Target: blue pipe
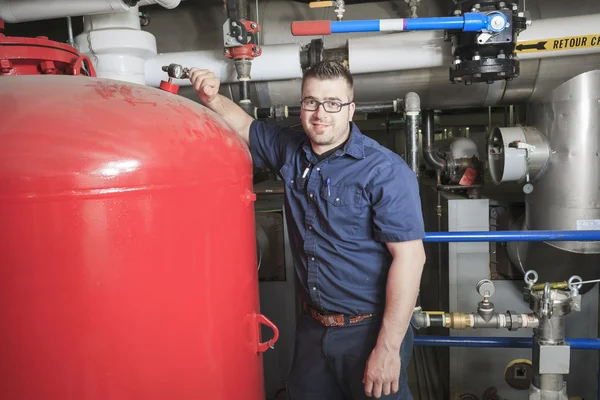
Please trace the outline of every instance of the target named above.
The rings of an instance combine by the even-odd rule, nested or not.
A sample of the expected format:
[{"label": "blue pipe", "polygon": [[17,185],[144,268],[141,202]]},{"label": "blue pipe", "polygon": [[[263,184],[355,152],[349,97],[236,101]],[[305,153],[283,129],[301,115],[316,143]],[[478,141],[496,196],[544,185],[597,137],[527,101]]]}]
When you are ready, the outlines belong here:
[{"label": "blue pipe", "polygon": [[504,242],[527,241],[600,241],[600,230],[584,231],[543,231],[481,231],[459,232],[427,232],[424,241],[427,242]]},{"label": "blue pipe", "polygon": [[[467,337],[461,336],[455,337],[433,336],[427,336],[417,335],[414,339],[414,346],[439,347],[477,347],[500,348],[531,348],[533,344],[533,339],[525,337]],[[565,339],[572,349],[591,350],[600,350],[600,339],[574,338]]]},{"label": "blue pipe", "polygon": [[[331,21],[330,26],[331,33],[371,32],[386,31],[410,31],[433,30],[461,30],[467,32],[478,32],[486,30],[494,32],[499,32],[505,29],[507,21],[503,14],[497,13],[493,13],[488,15],[476,12],[474,13],[466,13],[462,16],[452,17],[416,18],[383,20],[361,20]],[[499,17],[505,22],[500,26],[493,26],[491,22],[493,18]]]},{"label": "blue pipe", "polygon": [[380,20],[350,20],[348,21],[331,21],[331,33],[340,33],[363,32],[380,32]]},{"label": "blue pipe", "polygon": [[[462,17],[436,17],[432,18],[411,18],[405,20],[405,30],[409,31],[428,30],[462,30],[465,26],[465,19]],[[480,17],[473,26],[477,30],[481,30],[485,28],[486,24],[483,18]],[[482,17],[484,15],[478,14]]]}]

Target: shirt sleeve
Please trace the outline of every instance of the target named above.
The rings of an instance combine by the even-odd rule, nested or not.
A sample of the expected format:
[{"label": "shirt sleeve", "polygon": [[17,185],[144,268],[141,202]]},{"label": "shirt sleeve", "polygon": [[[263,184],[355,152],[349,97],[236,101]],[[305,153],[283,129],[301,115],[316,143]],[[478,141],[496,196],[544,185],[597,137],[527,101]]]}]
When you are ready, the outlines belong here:
[{"label": "shirt sleeve", "polygon": [[285,150],[289,137],[287,129],[279,126],[269,125],[261,121],[255,120],[251,123],[249,135],[250,141],[250,150],[255,166],[260,168],[265,167],[275,170],[279,170],[283,166],[285,157]]},{"label": "shirt sleeve", "polygon": [[415,173],[405,164],[400,162],[392,162],[391,164],[383,168],[371,181],[367,187],[371,200],[373,216],[373,227],[375,239],[381,242],[401,242],[421,239],[425,237],[424,226],[418,183]]}]

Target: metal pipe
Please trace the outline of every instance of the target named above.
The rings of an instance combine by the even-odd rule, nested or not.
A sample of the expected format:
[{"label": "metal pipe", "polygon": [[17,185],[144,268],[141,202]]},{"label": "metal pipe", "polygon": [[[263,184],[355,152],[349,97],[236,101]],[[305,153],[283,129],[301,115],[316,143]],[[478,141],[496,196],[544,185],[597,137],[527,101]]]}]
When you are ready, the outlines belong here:
[{"label": "metal pipe", "polygon": [[[398,114],[402,108],[403,100],[397,99],[396,100],[384,102],[367,102],[355,103],[356,113],[365,114]],[[273,118],[274,119],[282,119],[295,116],[299,116],[301,112],[301,106],[276,105],[271,107],[266,107],[256,108],[255,112],[256,118],[263,119]]]},{"label": "metal pipe", "polygon": [[422,115],[422,121],[423,155],[426,163],[437,171],[443,171],[446,167],[446,162],[434,150],[434,110],[423,110]]},{"label": "metal pipe", "polygon": [[427,232],[424,241],[427,242],[505,242],[528,241],[600,241],[600,230],[580,231],[548,231],[540,230],[538,231],[493,231],[449,232]]},{"label": "metal pipe", "polygon": [[412,169],[415,174],[419,177],[418,139],[419,114],[421,110],[420,105],[420,98],[415,92],[408,92],[404,99],[404,105],[406,129],[405,130],[406,150],[405,155],[408,166]]},{"label": "metal pipe", "polygon": [[75,47],[75,45],[73,33],[72,21],[70,16],[67,16],[66,19],[67,19],[68,33],[68,42],[71,46]]},{"label": "metal pipe", "polygon": [[[532,348],[533,344],[533,338],[519,337],[475,337],[459,336],[455,337],[433,336],[425,336],[419,335],[414,337],[414,346],[443,347],[475,347],[498,348]],[[567,338],[566,342],[570,345],[571,349],[580,350],[600,350],[600,339],[580,338]]]}]

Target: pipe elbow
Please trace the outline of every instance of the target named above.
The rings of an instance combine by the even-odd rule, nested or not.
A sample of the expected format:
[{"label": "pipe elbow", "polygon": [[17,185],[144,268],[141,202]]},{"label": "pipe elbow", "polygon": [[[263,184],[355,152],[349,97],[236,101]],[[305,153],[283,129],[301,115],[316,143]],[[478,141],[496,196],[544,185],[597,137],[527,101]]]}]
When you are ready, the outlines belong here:
[{"label": "pipe elbow", "polygon": [[15,16],[11,9],[11,1],[9,0],[0,0],[0,19],[7,23],[15,23],[19,22],[18,18]]},{"label": "pipe elbow", "polygon": [[181,0],[142,0],[137,4],[140,6],[145,6],[153,4],[157,4],[167,9],[173,9],[177,7],[181,2]]},{"label": "pipe elbow", "polygon": [[156,0],[156,3],[167,9],[173,9],[180,5],[181,0]]},{"label": "pipe elbow", "polygon": [[433,168],[437,171],[441,171],[446,170],[447,166],[446,167],[446,162],[443,158],[436,154],[434,149],[430,148],[426,148],[424,151],[424,158],[427,164]]}]

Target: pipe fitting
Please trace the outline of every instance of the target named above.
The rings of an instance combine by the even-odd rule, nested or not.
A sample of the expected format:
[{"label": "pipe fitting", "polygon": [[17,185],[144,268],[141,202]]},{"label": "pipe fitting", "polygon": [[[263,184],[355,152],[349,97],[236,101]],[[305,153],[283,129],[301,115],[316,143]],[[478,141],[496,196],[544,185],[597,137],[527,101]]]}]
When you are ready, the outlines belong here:
[{"label": "pipe fitting", "polygon": [[437,154],[434,148],[434,114],[433,110],[424,110],[422,114],[422,124],[423,154],[425,161],[430,167],[439,172],[447,170],[447,165],[445,160]]},{"label": "pipe fitting", "polygon": [[404,107],[406,115],[417,115],[421,112],[420,103],[420,98],[417,93],[413,92],[409,92],[405,95],[404,102]]},{"label": "pipe fitting", "polygon": [[173,9],[180,5],[181,0],[141,0],[139,3],[140,6],[145,6],[153,4],[157,4],[167,9]]}]

